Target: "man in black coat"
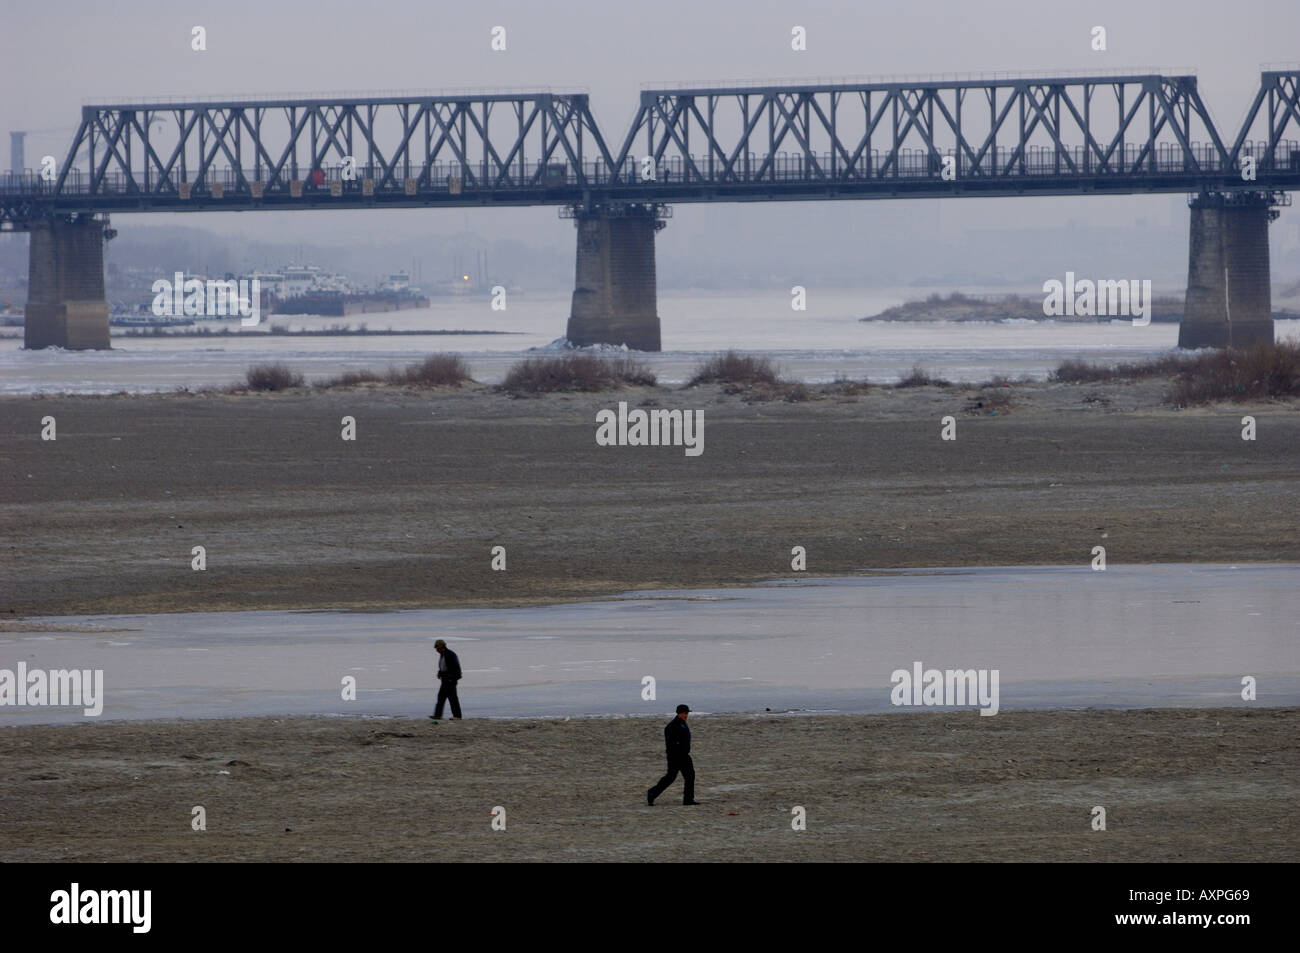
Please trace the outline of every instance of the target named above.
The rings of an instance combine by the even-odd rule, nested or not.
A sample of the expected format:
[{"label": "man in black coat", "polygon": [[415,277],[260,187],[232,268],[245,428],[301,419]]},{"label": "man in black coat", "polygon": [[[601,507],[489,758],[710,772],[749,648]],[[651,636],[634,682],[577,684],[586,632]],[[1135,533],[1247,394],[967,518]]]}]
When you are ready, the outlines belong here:
[{"label": "man in black coat", "polygon": [[646,792],[648,806],[653,806],[655,799],[675,781],[679,773],[684,777],[684,805],[699,805],[694,798],[695,773],[690,753],[690,732],[687,721],[690,708],[684,704],[676,706],[676,718],[669,722],[664,731],[667,757],[667,773],[651,788]]},{"label": "man in black coat", "polygon": [[439,655],[438,674],[440,685],[434,714],[429,717],[436,720],[442,718],[445,703],[449,701],[453,719],[461,719],[462,715],[457,693],[457,684],[462,674],[457,653],[447,648],[445,640],[439,639],[435,643],[435,648]]}]

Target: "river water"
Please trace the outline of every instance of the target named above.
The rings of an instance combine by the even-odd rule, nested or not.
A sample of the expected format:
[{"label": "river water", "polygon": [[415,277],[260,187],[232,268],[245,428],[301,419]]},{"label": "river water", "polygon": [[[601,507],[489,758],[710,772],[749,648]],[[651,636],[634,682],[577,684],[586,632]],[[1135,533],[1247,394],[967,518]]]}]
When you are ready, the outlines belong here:
[{"label": "river water", "polygon": [[[979,381],[997,374],[1043,378],[1067,357],[1099,361],[1139,360],[1165,353],[1177,344],[1176,324],[1022,322],[952,323],[862,322],[858,319],[922,295],[915,289],[810,291],[805,312],[791,311],[789,295],[780,292],[662,292],[659,297],[664,352],[644,356],[664,384],[682,384],[705,356],[730,347],[770,356],[788,376],[818,384],[842,376],[884,383],[900,378],[915,364],[954,380]],[[288,362],[311,380],[353,370],[408,363],[434,351],[455,351],[465,356],[476,379],[497,384],[515,360],[563,336],[570,303],[569,294],[526,294],[509,297],[505,311],[492,311],[489,296],[436,298],[427,309],[336,318],[276,317],[262,320],[295,328],[364,323],[371,329],[503,330],[515,333],[498,336],[462,335],[398,337],[271,337],[255,329],[225,338],[130,338],[114,335],[112,351],[23,351],[20,338],[0,338],[0,393],[68,392],[89,393],[169,391],[179,387],[221,386],[241,380],[248,365],[271,360]],[[1278,321],[1277,337],[1300,336],[1300,321]],[[239,327],[236,320],[206,324]]]},{"label": "river water", "polygon": [[[892,672],[914,668],[997,670],[1002,710],[1074,707],[1284,706],[1300,704],[1300,565],[1113,565],[1098,572],[1084,566],[903,570],[862,577],[793,579],[747,588],[641,593],[581,603],[519,609],[438,609],[385,612],[277,611],[45,618],[33,621],[33,631],[0,631],[0,669],[103,669],[105,702],[101,719],[317,714],[420,716],[430,713],[436,689],[434,639],[444,638],[459,654],[465,674],[460,693],[467,717],[663,714],[682,701],[698,712],[809,711],[873,712],[918,710],[891,706]],[[0,725],[85,720],[80,708],[0,707]],[[1241,700],[1244,676],[1257,679],[1258,701]],[[344,677],[356,678],[356,701],[341,700]],[[644,677],[655,678],[656,699],[642,699]]]}]

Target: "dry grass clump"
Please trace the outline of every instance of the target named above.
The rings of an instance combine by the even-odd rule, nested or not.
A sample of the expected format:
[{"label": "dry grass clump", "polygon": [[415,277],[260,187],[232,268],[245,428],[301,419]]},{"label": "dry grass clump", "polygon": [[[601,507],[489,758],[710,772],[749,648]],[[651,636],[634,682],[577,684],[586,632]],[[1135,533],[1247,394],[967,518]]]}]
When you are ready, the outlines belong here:
[{"label": "dry grass clump", "polygon": [[513,395],[520,395],[559,392],[595,392],[614,389],[625,386],[655,386],[657,378],[645,365],[631,357],[601,356],[590,354],[565,354],[553,356],[527,358],[511,367],[499,389]]}]

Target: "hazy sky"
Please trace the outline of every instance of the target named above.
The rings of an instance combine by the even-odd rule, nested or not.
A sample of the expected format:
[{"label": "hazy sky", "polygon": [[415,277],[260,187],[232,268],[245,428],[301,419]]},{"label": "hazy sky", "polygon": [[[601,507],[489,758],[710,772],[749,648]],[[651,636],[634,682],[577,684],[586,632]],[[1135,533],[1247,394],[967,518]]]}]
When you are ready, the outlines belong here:
[{"label": "hazy sky", "polygon": [[[956,72],[1142,69],[1193,70],[1218,125],[1236,129],[1257,86],[1260,65],[1297,59],[1300,3],[1292,0],[996,0],[788,2],[685,0],[502,2],[285,2],[230,0],[202,2],[18,2],[6,0],[0,38],[0,164],[8,165],[8,130],[28,129],[27,165],[46,152],[63,157],[85,101],[193,95],[344,92],[479,87],[586,87],[605,136],[618,141],[632,117],[640,88],[667,81],[849,77]],[[794,254],[806,254],[908,219],[948,235],[979,225],[1130,224],[1137,217],[1182,228],[1181,196],[1115,199],[964,199],[906,203],[852,202],[680,207],[660,243],[774,242],[793,232],[808,239]],[[375,234],[406,237],[459,231],[467,221],[482,236],[572,242],[572,232],[551,207],[523,210],[420,211],[114,216],[117,227],[179,221],[227,233],[255,231],[268,240],[358,241]],[[789,32],[795,24],[807,28],[807,51],[792,51]],[[492,52],[490,30],[498,24],[507,29],[507,51]],[[207,29],[207,52],[190,50],[191,27]],[[1090,30],[1106,27],[1108,51],[1092,51]]]}]

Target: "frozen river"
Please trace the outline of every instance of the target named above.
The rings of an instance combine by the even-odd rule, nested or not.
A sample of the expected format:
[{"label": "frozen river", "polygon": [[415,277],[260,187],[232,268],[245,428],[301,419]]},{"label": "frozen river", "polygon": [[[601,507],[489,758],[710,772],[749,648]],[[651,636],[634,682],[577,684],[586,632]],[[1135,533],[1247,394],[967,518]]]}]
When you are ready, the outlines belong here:
[{"label": "frozen river", "polygon": [[[1142,360],[1167,353],[1177,342],[1177,324],[1030,322],[992,323],[863,323],[857,319],[919,295],[914,288],[869,292],[820,292],[804,314],[790,311],[789,296],[776,292],[663,292],[659,297],[664,351],[640,356],[666,385],[682,385],[701,361],[721,349],[736,348],[769,356],[787,376],[817,384],[840,376],[882,383],[894,382],[917,364],[938,375],[961,381],[981,381],[997,375],[1043,379],[1066,358],[1103,362]],[[139,393],[240,383],[248,366],[265,361],[285,361],[312,381],[350,371],[404,365],[436,350],[463,354],[476,380],[499,384],[512,364],[563,335],[570,304],[568,295],[519,296],[504,313],[491,311],[487,299],[436,299],[428,309],[337,318],[275,317],[268,320],[296,328],[319,328],[338,323],[400,329],[500,330],[513,333],[497,335],[334,337],[270,336],[259,329],[222,338],[133,338],[114,335],[111,351],[23,351],[20,337],[0,338],[0,393]],[[1275,328],[1278,340],[1300,334],[1300,321],[1280,320]]]},{"label": "frozen river", "polygon": [[[1114,565],[1098,573],[1086,566],[889,571],[867,577],[793,580],[749,588],[643,593],[583,603],[519,609],[444,609],[387,612],[281,611],[44,618],[31,621],[31,631],[0,631],[0,669],[103,669],[105,719],[326,713],[419,716],[430,713],[436,689],[434,639],[443,637],[459,654],[465,675],[460,692],[467,717],[620,715],[670,712],[681,701],[700,712],[783,710],[889,712],[892,672],[913,668],[998,670],[1001,708],[1300,705],[1300,565]],[[0,725],[83,720],[81,709],[0,706]],[[1241,701],[1244,676],[1257,679],[1258,701]],[[343,701],[341,687],[347,675],[356,679],[356,700]],[[656,699],[642,699],[644,677],[655,678]]]}]

